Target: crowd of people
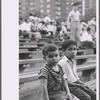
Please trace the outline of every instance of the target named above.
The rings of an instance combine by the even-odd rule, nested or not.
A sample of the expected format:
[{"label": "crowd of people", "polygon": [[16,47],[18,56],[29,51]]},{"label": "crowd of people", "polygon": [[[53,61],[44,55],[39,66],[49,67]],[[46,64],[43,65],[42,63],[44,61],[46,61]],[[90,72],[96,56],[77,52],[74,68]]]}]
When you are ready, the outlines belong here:
[{"label": "crowd of people", "polygon": [[[22,19],[21,17],[19,24],[19,36],[25,36],[31,39],[41,39],[42,37],[42,35],[50,36],[51,35],[55,37],[57,35],[59,35],[59,40],[64,41],[64,36],[68,36],[67,37],[72,39],[76,41],[78,45],[80,42],[81,41],[87,41],[96,42],[96,19],[95,17],[89,21],[88,22],[82,21],[80,21],[79,16],[80,15],[79,11],[74,8],[77,6],[73,6],[73,9],[69,14],[66,21],[58,22],[56,20],[52,19],[48,16],[47,15],[43,18],[37,17],[38,16],[33,16],[31,13],[28,18],[29,19]],[[78,12],[77,14],[76,11]],[[75,19],[76,18],[78,19]]]},{"label": "crowd of people", "polygon": [[[46,62],[46,63],[40,71],[39,76],[39,77],[43,91],[44,100],[96,100],[96,93],[83,82],[80,79],[76,71],[76,64],[74,60],[73,59],[75,58],[77,51],[78,46],[79,48],[80,42],[87,41],[89,41],[95,43],[96,43],[96,19],[95,17],[90,20],[86,22],[80,19],[81,12],[79,6],[78,8],[78,4],[73,4],[72,7],[72,11],[71,11],[66,19],[66,21],[58,22],[55,19],[51,18],[47,15],[41,18],[41,17],[30,14],[28,18],[26,19],[22,19],[22,17],[19,21],[19,37],[24,36],[31,39],[38,40],[42,38],[42,35],[49,36],[53,35],[52,36],[56,37],[57,34],[59,36],[59,40],[64,42],[63,43],[62,48],[64,53],[64,57],[59,61],[59,51],[57,46],[53,44],[50,44],[44,47],[42,52],[44,57],[43,57]],[[68,41],[64,40],[66,35],[69,39]]]},{"label": "crowd of people", "polygon": [[72,6],[72,10],[69,14],[65,21],[61,21],[61,22],[54,20],[56,19],[51,18],[47,15],[46,15],[43,17],[37,16],[30,13],[29,17],[26,19],[22,19],[22,17],[19,21],[19,35],[21,36],[23,35],[31,39],[35,39],[38,40],[42,38],[42,35],[50,36],[51,35],[55,37],[57,35],[59,35],[59,40],[64,41],[64,36],[68,36],[67,37],[76,41],[79,46],[81,40],[82,41],[87,41],[96,42],[96,18],[94,17],[90,20],[86,22],[87,21],[81,20],[80,19],[81,11],[79,9],[77,4],[73,4]]}]

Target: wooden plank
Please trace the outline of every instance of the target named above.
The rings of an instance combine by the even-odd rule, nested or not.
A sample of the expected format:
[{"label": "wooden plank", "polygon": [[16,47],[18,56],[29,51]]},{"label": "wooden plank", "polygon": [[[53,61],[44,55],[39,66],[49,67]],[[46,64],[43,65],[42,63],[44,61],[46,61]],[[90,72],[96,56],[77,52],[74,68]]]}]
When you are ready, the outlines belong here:
[{"label": "wooden plank", "polygon": [[96,84],[96,79],[92,80],[85,83],[89,86],[93,84]]},{"label": "wooden plank", "polygon": [[[38,58],[40,59],[31,59],[19,60],[19,64],[34,63],[43,62],[43,58]],[[96,57],[96,55],[83,55],[81,56],[77,56],[76,59],[85,59],[86,57],[86,59],[90,57]]]},{"label": "wooden plank", "polygon": [[19,51],[28,51],[28,49],[19,49]]},{"label": "wooden plank", "polygon": [[31,52],[29,51],[19,51],[19,59],[26,59],[33,58],[31,56]]},{"label": "wooden plank", "polygon": [[19,42],[19,45],[37,45],[37,43],[35,42]]},{"label": "wooden plank", "polygon": [[91,60],[93,59],[87,61],[83,64],[89,64],[96,63],[96,59]]},{"label": "wooden plank", "polygon": [[94,69],[96,68],[96,64],[90,64],[86,65],[78,65],[77,68],[78,73],[79,71],[83,71],[87,70]]},{"label": "wooden plank", "polygon": [[41,41],[43,42],[39,42],[33,41],[35,42],[31,41],[33,42],[19,42],[19,45],[31,45],[44,46],[45,44],[49,44],[48,43]]},{"label": "wooden plank", "polygon": [[19,39],[20,42],[23,42],[30,41],[30,39]]},{"label": "wooden plank", "polygon": [[19,64],[22,64],[33,63],[43,62],[43,58],[39,58],[41,59],[31,59],[19,60]]},{"label": "wooden plank", "polygon": [[92,58],[96,58],[96,55],[92,54],[94,55],[81,55],[76,57],[76,59],[83,59]]},{"label": "wooden plank", "polygon": [[19,51],[19,54],[26,54],[33,53],[31,51]]},{"label": "wooden plank", "polygon": [[38,49],[38,46],[36,45],[31,45],[33,46],[27,45],[29,46],[19,46],[19,49],[28,49],[30,51]]},{"label": "wooden plank", "polygon": [[87,85],[94,90],[96,90],[96,79],[92,80],[84,83],[86,83],[86,85]]},{"label": "wooden plank", "polygon": [[[20,82],[24,82],[36,80],[38,79],[38,76],[39,70],[38,70],[34,72],[22,73],[20,74],[19,79],[20,77]],[[90,65],[86,66],[87,65],[83,66],[83,65],[77,67],[78,72],[81,71],[85,70],[94,69],[96,68],[96,64],[92,65],[94,64]]]},{"label": "wooden plank", "polygon": [[32,48],[37,48],[37,45],[26,45],[28,46],[24,45],[26,46],[19,46],[19,49],[23,49]]}]

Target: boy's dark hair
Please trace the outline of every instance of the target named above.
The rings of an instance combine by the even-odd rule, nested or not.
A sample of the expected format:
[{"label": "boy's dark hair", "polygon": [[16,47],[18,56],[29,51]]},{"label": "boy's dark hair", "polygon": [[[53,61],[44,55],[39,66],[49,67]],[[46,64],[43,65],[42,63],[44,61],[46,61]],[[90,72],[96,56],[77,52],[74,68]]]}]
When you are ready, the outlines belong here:
[{"label": "boy's dark hair", "polygon": [[87,32],[91,30],[91,28],[89,27],[87,27]]},{"label": "boy's dark hair", "polygon": [[71,45],[76,45],[77,46],[76,42],[72,40],[67,40],[63,42],[62,45],[62,49],[65,50]]},{"label": "boy's dark hair", "polygon": [[48,52],[52,52],[58,50],[58,47],[56,45],[52,44],[49,44],[45,46],[44,47],[42,51],[43,56],[47,56]]}]

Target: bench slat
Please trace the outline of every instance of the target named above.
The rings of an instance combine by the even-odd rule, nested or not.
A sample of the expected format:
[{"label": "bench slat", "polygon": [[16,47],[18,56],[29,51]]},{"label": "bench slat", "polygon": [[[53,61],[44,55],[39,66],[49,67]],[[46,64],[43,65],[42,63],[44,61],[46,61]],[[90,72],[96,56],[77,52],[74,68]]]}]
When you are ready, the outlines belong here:
[{"label": "bench slat", "polygon": [[81,66],[79,65],[77,66],[77,70],[78,72],[81,71],[93,69],[97,68],[96,67],[96,63],[94,64],[82,65]]},{"label": "bench slat", "polygon": [[[22,73],[18,76],[20,77],[20,82],[25,82],[34,80],[38,79],[38,74],[39,70],[38,70],[34,72]],[[95,69],[96,68],[96,64],[91,64],[93,65],[87,65],[89,66],[84,65],[86,66],[81,65],[80,67],[77,67],[77,70],[80,71],[92,69]],[[89,84],[88,82],[87,84]],[[81,67],[82,67],[82,68],[81,69]]]},{"label": "bench slat", "polygon": [[[19,64],[22,64],[33,63],[43,62],[44,61],[43,58],[38,58],[40,59],[31,59],[19,60]],[[84,55],[86,56],[77,56],[76,59],[89,58],[89,56],[92,57],[96,57],[96,55],[91,55],[93,56],[89,55]]]}]

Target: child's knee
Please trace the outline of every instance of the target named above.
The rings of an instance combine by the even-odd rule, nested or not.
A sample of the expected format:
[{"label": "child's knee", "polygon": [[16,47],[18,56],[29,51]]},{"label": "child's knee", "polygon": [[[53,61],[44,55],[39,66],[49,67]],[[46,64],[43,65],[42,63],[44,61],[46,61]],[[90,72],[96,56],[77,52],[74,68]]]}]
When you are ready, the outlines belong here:
[{"label": "child's knee", "polygon": [[86,95],[84,100],[91,100],[91,97],[88,95]]}]

